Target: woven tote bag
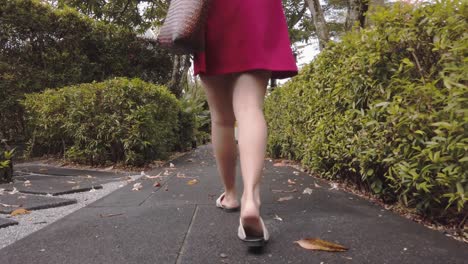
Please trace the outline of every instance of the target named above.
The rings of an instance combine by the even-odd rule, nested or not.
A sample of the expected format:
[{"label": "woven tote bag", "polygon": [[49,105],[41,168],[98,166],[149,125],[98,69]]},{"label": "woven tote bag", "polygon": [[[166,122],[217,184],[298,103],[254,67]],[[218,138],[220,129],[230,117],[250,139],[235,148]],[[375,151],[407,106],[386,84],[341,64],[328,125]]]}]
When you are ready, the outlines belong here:
[{"label": "woven tote bag", "polygon": [[204,50],[205,44],[204,27],[205,27],[208,8],[211,0],[171,0],[166,18],[163,24],[158,35],[157,40],[160,46],[170,49],[172,52],[180,54],[186,54],[193,53]]}]

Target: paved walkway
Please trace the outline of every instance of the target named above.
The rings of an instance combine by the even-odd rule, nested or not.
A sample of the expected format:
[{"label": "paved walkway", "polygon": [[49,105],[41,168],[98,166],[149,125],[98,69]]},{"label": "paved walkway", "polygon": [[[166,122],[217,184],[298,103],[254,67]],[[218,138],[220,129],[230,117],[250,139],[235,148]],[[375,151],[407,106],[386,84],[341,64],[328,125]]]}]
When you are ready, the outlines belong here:
[{"label": "paved walkway", "polygon": [[[262,187],[263,202],[262,212],[272,237],[270,243],[261,251],[249,251],[236,237],[239,213],[226,213],[214,207],[214,201],[222,191],[211,149],[208,144],[174,161],[174,168],[163,168],[147,173],[150,177],[161,173],[159,178],[141,178],[135,183],[141,183],[141,189],[134,192],[132,183],[1,250],[0,263],[92,264],[113,263],[293,263],[437,263],[465,263],[468,258],[468,249],[467,245],[447,237],[442,234],[394,214],[357,196],[330,188],[325,182],[288,167],[276,167],[267,160]],[[293,242],[305,237],[315,237],[339,243],[350,248],[347,252],[337,253],[310,251],[301,248]],[[305,188],[313,189],[311,194],[302,194]],[[278,199],[289,196],[293,198],[279,203]],[[238,165],[238,183],[241,190],[240,169]],[[296,184],[287,183],[290,179]],[[298,192],[280,192],[294,190]]]}]

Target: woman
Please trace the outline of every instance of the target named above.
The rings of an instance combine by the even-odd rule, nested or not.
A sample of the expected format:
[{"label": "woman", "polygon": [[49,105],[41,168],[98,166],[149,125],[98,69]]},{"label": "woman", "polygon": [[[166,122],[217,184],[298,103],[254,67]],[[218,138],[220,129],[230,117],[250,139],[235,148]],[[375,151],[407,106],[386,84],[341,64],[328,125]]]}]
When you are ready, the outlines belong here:
[{"label": "woman", "polygon": [[259,187],[265,156],[267,136],[267,128],[263,113],[263,103],[269,78],[281,79],[297,75],[297,69],[290,45],[287,26],[281,0],[212,0],[208,15],[206,27],[206,51],[195,54],[194,67],[195,75],[199,74],[206,94],[211,114],[212,135],[212,143],[219,173],[224,183],[225,192],[219,197],[216,203],[218,207],[230,212],[239,208],[235,183],[237,150],[234,135],[234,122],[238,122],[240,160],[244,189],[241,199],[240,222],[238,232],[238,238],[252,245],[260,245],[269,240],[269,235],[260,215],[260,207],[261,203]]}]

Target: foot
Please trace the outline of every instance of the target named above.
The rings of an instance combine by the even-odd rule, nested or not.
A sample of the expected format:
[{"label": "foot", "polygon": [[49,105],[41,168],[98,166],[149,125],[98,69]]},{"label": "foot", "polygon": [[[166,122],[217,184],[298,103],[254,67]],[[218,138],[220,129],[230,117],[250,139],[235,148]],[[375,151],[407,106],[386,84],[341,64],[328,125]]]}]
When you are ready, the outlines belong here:
[{"label": "foot", "polygon": [[237,195],[234,193],[228,193],[226,192],[224,196],[221,200],[221,205],[226,208],[235,208],[239,207],[239,203],[237,199]]},{"label": "foot", "polygon": [[245,232],[247,236],[259,237],[263,237],[263,229],[260,220],[260,212],[259,208],[260,206],[258,202],[250,201],[246,201],[242,203],[241,212],[241,216],[240,216]]}]

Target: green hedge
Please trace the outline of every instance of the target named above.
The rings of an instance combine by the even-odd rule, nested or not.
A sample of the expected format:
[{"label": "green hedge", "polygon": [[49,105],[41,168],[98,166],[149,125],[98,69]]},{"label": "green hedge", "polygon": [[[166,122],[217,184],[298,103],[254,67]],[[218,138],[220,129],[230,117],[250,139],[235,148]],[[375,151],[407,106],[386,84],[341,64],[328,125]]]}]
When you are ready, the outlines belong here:
[{"label": "green hedge", "polygon": [[[103,164],[107,162],[120,162],[133,165],[141,165],[154,159],[164,159],[172,151],[185,148],[191,146],[193,135],[193,118],[182,113],[180,102],[165,87],[147,83],[139,79],[116,78],[111,80],[98,83],[90,83],[71,86],[56,90],[49,89],[41,93],[28,94],[22,103],[26,112],[26,119],[31,140],[29,147],[29,153],[33,156],[48,154],[64,154],[67,159],[83,163],[98,164]],[[179,120],[182,115],[183,119]]]},{"label": "green hedge", "polygon": [[53,88],[82,83],[105,80],[109,78],[123,76],[132,78],[137,77],[149,82],[163,84],[170,80],[172,65],[172,60],[167,52],[156,48],[154,41],[138,38],[136,34],[124,28],[108,23],[95,21],[79,13],[72,8],[56,9],[43,1],[35,0],[7,0],[0,3],[0,99],[0,137],[12,140],[22,139],[24,129],[23,118],[23,109],[19,106],[18,101],[23,98],[25,93],[40,92],[47,88]]},{"label": "green hedge", "polygon": [[467,19],[468,11],[466,1],[445,1],[438,3],[415,6],[401,3],[372,15],[373,27],[345,35],[340,42],[330,44],[309,66],[305,67],[297,77],[272,93],[266,100],[265,110],[269,126],[268,150],[270,155],[300,160],[304,165],[329,178],[340,179],[353,182],[376,193],[389,202],[398,200],[420,212],[437,217],[465,214],[468,191],[467,177],[468,169],[467,105],[468,99],[467,79],[468,65],[466,61],[468,50]]}]

